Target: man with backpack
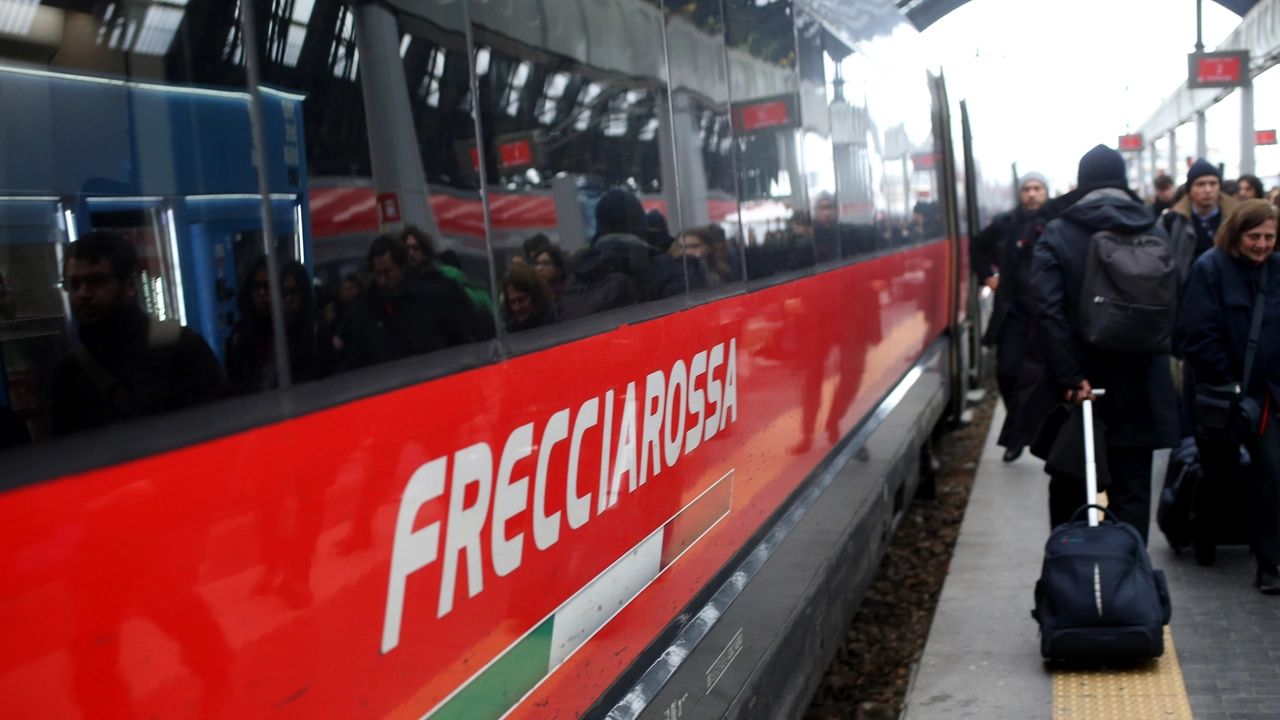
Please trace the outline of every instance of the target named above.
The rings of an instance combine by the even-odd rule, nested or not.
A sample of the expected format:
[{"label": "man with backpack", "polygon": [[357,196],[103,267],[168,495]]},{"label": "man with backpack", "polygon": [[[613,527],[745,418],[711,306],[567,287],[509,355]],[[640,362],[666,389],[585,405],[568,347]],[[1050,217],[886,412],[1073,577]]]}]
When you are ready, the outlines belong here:
[{"label": "man with backpack", "polygon": [[[1177,268],[1166,235],[1147,206],[1128,188],[1125,162],[1117,151],[1099,145],[1084,155],[1079,164],[1078,189],[1054,201],[1053,216],[1033,250],[1032,283],[1036,289],[1040,349],[1048,364],[1046,382],[1060,400],[1077,403],[1091,397],[1094,387],[1108,390],[1096,403],[1097,416],[1105,427],[1105,455],[1110,477],[1109,508],[1116,518],[1133,526],[1146,541],[1150,511],[1152,450],[1173,446],[1178,440],[1177,402],[1169,366],[1178,290]],[[1055,477],[1050,484],[1051,524],[1061,524],[1085,501],[1085,488]]]}]

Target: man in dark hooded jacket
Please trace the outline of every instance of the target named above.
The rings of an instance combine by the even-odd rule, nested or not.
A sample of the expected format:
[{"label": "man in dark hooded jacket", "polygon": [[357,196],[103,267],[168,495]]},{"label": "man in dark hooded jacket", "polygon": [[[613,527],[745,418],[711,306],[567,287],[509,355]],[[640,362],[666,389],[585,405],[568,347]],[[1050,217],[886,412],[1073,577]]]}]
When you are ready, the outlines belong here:
[{"label": "man in dark hooded jacket", "polygon": [[[1096,232],[1107,230],[1121,236],[1149,235],[1169,240],[1151,212],[1127,186],[1125,160],[1115,151],[1099,144],[1079,161],[1078,189],[1058,200],[1060,212],[1046,227],[1034,250],[1031,279],[1037,291],[1037,317],[1047,368],[1045,380],[1060,399],[1078,403],[1091,396],[1092,388],[1104,388],[1107,394],[1096,401],[1096,412],[1106,426],[1106,455],[1112,483],[1108,489],[1109,508],[1118,519],[1134,526],[1146,540],[1149,524],[1153,449],[1173,446],[1178,440],[1177,403],[1167,355],[1128,355],[1104,351],[1081,343],[1078,314],[1090,240]],[[1060,524],[1085,501],[1084,487],[1055,478],[1050,483],[1051,524]]]},{"label": "man in dark hooded jacket", "polygon": [[[1008,412],[1000,439],[1000,445],[1007,448],[1003,458],[1007,463],[1016,460],[1022,453],[1023,443],[1014,439],[1012,431],[1022,423],[1014,409],[1015,388],[1025,359],[1027,342],[1034,311],[1034,294],[1030,280],[1030,267],[1034,244],[1042,227],[1034,218],[1048,198],[1047,179],[1039,172],[1029,172],[1021,178],[1019,207],[996,216],[991,224],[974,238],[970,246],[971,265],[980,281],[996,292],[992,316],[982,344],[997,347],[997,379],[1000,393]],[[992,272],[993,265],[1000,270],[999,276]]]},{"label": "man in dark hooded jacket", "polygon": [[596,206],[596,233],[588,248],[581,253],[569,268],[569,278],[559,301],[558,321],[575,319],[627,306],[638,302],[655,300],[683,293],[686,288],[684,265],[645,241],[649,234],[644,207],[636,196],[622,189],[613,189],[603,195]]}]

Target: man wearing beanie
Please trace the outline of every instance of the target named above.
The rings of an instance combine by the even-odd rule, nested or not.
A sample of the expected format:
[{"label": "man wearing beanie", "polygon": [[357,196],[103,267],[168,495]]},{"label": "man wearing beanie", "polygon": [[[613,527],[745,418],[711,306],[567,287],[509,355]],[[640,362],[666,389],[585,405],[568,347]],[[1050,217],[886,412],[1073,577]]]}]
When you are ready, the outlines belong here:
[{"label": "man wearing beanie", "polygon": [[[1062,204],[1056,217],[1048,223],[1034,249],[1032,281],[1037,290],[1038,352],[1043,353],[1045,372],[1039,383],[1055,404],[1064,400],[1079,403],[1096,387],[1107,390],[1095,403],[1095,414],[1105,425],[1106,462],[1111,482],[1108,488],[1109,512],[1135,527],[1146,540],[1149,522],[1153,449],[1173,446],[1178,440],[1177,403],[1167,355],[1126,355],[1104,351],[1080,342],[1079,307],[1091,239],[1096,232],[1109,231],[1121,237],[1148,235],[1168,240],[1149,208],[1128,188],[1125,162],[1117,151],[1100,144],[1083,156],[1079,164],[1078,189],[1054,202]],[[1050,513],[1052,526],[1065,521],[1085,500],[1085,488],[1075,480],[1050,477]],[[1041,418],[1024,417],[1024,422],[1038,425]]]},{"label": "man wearing beanie", "polygon": [[[1024,362],[1027,340],[1034,308],[1030,279],[1031,250],[1038,233],[1033,217],[1048,198],[1048,182],[1039,172],[1029,172],[1020,179],[1020,203],[1017,208],[998,215],[986,229],[973,238],[970,245],[970,261],[978,280],[996,291],[992,317],[982,343],[997,348],[997,380],[1000,393],[1008,412],[999,444],[1006,448],[1003,461],[1012,462],[1021,455],[1024,444],[1013,440],[1010,432],[1021,424],[1014,410],[1014,395],[1018,378]],[[993,273],[993,266],[1001,270],[999,275]]]},{"label": "man wearing beanie", "polygon": [[1235,207],[1235,199],[1221,192],[1221,171],[1201,157],[1193,163],[1188,172],[1185,196],[1164,215],[1163,225],[1170,238],[1179,270],[1179,280],[1185,280],[1195,259],[1212,247],[1219,226]]}]

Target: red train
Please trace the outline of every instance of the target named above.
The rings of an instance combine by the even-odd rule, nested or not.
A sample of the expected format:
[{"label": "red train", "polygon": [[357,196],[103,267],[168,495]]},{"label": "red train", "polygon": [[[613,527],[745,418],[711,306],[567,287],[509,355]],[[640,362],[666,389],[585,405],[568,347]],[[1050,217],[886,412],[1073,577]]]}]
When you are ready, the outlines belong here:
[{"label": "red train", "polygon": [[[0,449],[0,707],[11,718],[353,718],[798,717],[804,710],[918,484],[928,481],[930,435],[959,417],[977,365],[977,302],[966,263],[966,232],[1002,202],[980,178],[962,108],[954,117],[942,77],[881,61],[908,55],[917,38],[891,2],[700,0],[680,5],[652,0],[280,3],[258,19],[224,0],[154,1],[134,8],[81,11],[35,5],[19,52],[0,49],[0,97],[22,90],[35,106],[5,105],[5,119],[41,116],[31,85],[78,75],[77,94],[94,87],[233,99],[221,125],[179,103],[138,117],[124,101],[106,115],[126,130],[119,158],[7,189],[0,216],[0,269],[19,312],[0,321],[0,410],[15,409],[36,443]],[[667,218],[678,259],[719,279],[665,298],[542,328],[62,436],[46,425],[50,367],[76,346],[77,320],[53,290],[69,242],[90,229],[127,229],[147,263],[145,309],[156,322],[179,315],[218,352],[243,310],[231,302],[258,247],[304,264],[323,293],[357,272],[372,236],[413,223],[427,228],[478,285],[490,287],[500,330],[505,299],[496,281],[536,231],[571,254],[591,241],[595,199],[621,186]],[[249,156],[217,159],[216,133],[247,135],[264,122],[266,149],[294,148],[256,177]],[[682,235],[709,226],[723,238],[714,258],[679,252]],[[262,197],[268,216],[255,220],[190,208]],[[223,185],[185,159],[227,162]],[[256,72],[274,100],[257,103],[243,86]],[[55,131],[21,140],[38,151],[68,139]]]}]

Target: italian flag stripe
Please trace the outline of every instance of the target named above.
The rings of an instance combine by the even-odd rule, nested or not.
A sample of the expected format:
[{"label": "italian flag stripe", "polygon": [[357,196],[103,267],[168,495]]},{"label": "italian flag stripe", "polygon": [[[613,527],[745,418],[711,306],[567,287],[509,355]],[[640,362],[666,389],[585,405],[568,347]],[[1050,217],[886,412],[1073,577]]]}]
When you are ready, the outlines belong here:
[{"label": "italian flag stripe", "polygon": [[560,665],[729,512],[731,505],[733,475],[732,470],[661,526],[582,588],[551,615],[470,679],[446,700],[425,716],[437,720],[499,720]]}]

